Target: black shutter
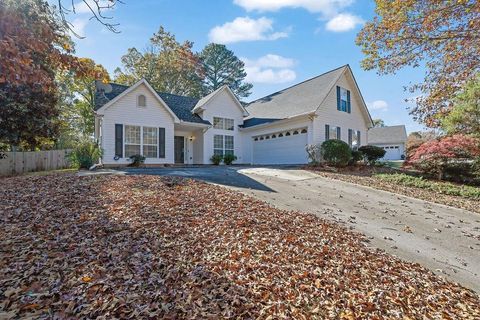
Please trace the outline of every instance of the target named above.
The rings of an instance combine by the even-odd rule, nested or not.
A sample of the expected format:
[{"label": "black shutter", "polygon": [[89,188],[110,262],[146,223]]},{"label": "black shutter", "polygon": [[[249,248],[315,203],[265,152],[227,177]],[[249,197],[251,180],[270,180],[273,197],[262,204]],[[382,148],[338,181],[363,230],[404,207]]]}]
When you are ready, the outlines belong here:
[{"label": "black shutter", "polygon": [[115,124],[115,156],[121,158],[123,157],[123,125],[121,124]]},{"label": "black shutter", "polygon": [[159,133],[158,137],[159,137],[158,147],[159,151],[158,150],[159,158],[165,158],[165,128],[159,128]]},{"label": "black shutter", "polygon": [[348,129],[348,143],[351,148],[352,145],[353,131],[352,129]]},{"label": "black shutter", "polygon": [[337,88],[337,110],[341,111],[341,101],[340,92],[340,88],[339,86],[335,87]]},{"label": "black shutter", "polygon": [[341,140],[341,128],[339,127],[337,127],[337,139],[340,140]]},{"label": "black shutter", "polygon": [[351,113],[351,105],[350,92],[351,91],[347,90],[347,112],[350,113]]},{"label": "black shutter", "polygon": [[357,146],[360,147],[361,145],[361,136],[360,131],[357,131]]},{"label": "black shutter", "polygon": [[329,134],[330,127],[327,123],[325,126],[325,141],[329,140],[330,139]]}]

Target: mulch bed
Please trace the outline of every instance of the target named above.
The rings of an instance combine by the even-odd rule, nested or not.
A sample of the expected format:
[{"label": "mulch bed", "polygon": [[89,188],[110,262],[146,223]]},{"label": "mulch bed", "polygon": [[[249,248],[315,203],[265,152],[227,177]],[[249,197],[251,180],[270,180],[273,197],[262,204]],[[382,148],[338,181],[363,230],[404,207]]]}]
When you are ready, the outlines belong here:
[{"label": "mulch bed", "polygon": [[1,179],[0,191],[0,318],[43,318],[208,319],[228,318],[267,319],[480,319],[480,298],[476,293],[441,278],[417,264],[404,262],[379,250],[369,249],[363,236],[309,214],[277,210],[264,203],[223,188],[189,180],[143,176],[115,176],[77,177],[73,175],[42,176]]},{"label": "mulch bed", "polygon": [[479,201],[474,199],[470,199],[463,197],[443,194],[430,190],[409,186],[405,186],[382,180],[373,176],[373,174],[388,173],[401,173],[402,171],[386,167],[377,167],[373,168],[361,166],[357,167],[338,168],[314,167],[309,166],[304,169],[312,171],[324,177],[343,181],[357,184],[395,193],[407,196],[437,203],[480,213],[480,208]]}]

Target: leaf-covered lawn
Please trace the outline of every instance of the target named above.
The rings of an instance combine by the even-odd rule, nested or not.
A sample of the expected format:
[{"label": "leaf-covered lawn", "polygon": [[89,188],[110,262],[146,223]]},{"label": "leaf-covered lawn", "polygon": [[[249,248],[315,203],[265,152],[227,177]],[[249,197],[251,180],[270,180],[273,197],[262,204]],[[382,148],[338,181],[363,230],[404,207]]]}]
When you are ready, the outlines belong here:
[{"label": "leaf-covered lawn", "polygon": [[425,318],[478,319],[480,315],[480,297],[473,292],[441,279],[417,264],[403,262],[382,252],[369,249],[361,236],[337,225],[307,214],[277,210],[246,196],[218,187],[188,180],[174,180],[151,176],[111,176],[79,178],[73,175],[8,178],[0,181],[0,318],[32,317],[45,318],[129,318],[133,319],[224,318],[266,319],[270,317],[290,319],[382,319],[421,319]]}]

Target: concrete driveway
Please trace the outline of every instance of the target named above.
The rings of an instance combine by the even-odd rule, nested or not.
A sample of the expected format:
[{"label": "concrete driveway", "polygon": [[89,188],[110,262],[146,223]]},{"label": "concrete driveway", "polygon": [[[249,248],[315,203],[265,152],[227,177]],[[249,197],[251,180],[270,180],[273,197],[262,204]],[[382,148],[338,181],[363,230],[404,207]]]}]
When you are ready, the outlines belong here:
[{"label": "concrete driveway", "polygon": [[265,201],[279,208],[313,213],[322,218],[344,224],[366,235],[370,240],[372,246],[380,248],[403,259],[419,263],[435,272],[474,290],[480,293],[480,214],[436,204],[370,188],[318,176],[313,173],[291,167],[220,167],[141,169],[129,169],[121,173],[128,174],[142,174],[171,175],[199,179],[212,183],[219,184]]}]

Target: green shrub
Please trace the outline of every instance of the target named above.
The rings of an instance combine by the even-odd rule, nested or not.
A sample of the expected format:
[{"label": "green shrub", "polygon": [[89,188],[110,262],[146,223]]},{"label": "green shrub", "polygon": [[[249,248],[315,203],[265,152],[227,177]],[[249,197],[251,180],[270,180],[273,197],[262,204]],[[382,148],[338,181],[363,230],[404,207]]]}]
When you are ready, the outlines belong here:
[{"label": "green shrub", "polygon": [[98,145],[90,141],[83,141],[76,145],[76,146],[68,156],[72,166],[78,168],[88,169],[98,162],[101,157],[102,152]]},{"label": "green shrub", "polygon": [[218,154],[215,154],[211,156],[210,160],[214,165],[218,165],[222,162],[223,158],[223,156]]},{"label": "green shrub", "polygon": [[138,154],[128,157],[130,158],[132,162],[127,166],[132,167],[138,167],[142,164],[144,163],[146,158],[142,155]]},{"label": "green shrub", "polygon": [[358,150],[353,150],[351,151],[352,155],[352,158],[349,164],[353,165],[360,161],[362,161],[364,158],[364,156],[362,152]]},{"label": "green shrub", "polygon": [[359,148],[359,151],[363,153],[364,156],[369,164],[370,165],[375,165],[375,164],[379,159],[383,158],[386,152],[383,148],[375,146],[370,145],[366,145]]},{"label": "green shrub", "polygon": [[223,161],[226,165],[230,165],[235,161],[237,160],[237,156],[236,156],[232,154],[227,154],[223,156]]},{"label": "green shrub", "polygon": [[321,154],[324,161],[328,164],[334,166],[340,166],[338,167],[346,166],[352,158],[352,153],[350,148],[348,144],[341,140],[328,140],[323,142],[321,146]]}]

